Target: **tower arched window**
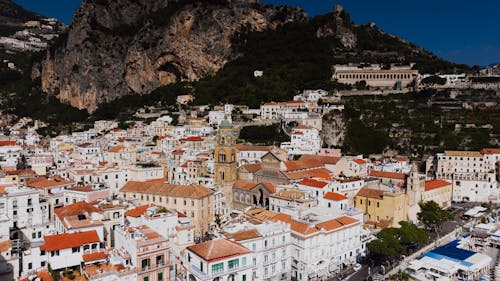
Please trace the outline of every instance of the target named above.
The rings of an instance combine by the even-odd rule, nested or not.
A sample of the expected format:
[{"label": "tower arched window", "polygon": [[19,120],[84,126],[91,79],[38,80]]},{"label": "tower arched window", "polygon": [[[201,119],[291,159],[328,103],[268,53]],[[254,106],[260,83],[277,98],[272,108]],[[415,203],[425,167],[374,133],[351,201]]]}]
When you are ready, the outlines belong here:
[{"label": "tower arched window", "polygon": [[226,154],[225,150],[220,150],[219,153],[219,162],[225,162],[226,160]]}]

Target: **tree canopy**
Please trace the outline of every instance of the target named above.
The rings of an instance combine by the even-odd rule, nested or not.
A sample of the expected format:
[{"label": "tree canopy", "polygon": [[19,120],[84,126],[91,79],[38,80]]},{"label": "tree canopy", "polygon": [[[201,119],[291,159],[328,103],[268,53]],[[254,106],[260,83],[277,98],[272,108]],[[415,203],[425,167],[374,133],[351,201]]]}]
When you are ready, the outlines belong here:
[{"label": "tree canopy", "polygon": [[415,249],[419,246],[425,244],[429,239],[428,233],[412,224],[405,222],[400,222],[400,228],[386,228],[380,231],[377,235],[377,239],[372,241],[367,244],[370,254],[375,261],[380,262],[387,260],[393,260],[410,251]]},{"label": "tree canopy", "polygon": [[445,222],[453,217],[449,212],[443,209],[434,201],[429,201],[425,202],[420,202],[419,204],[421,211],[417,215],[419,221],[425,225],[429,229],[434,228],[437,234],[437,228]]}]

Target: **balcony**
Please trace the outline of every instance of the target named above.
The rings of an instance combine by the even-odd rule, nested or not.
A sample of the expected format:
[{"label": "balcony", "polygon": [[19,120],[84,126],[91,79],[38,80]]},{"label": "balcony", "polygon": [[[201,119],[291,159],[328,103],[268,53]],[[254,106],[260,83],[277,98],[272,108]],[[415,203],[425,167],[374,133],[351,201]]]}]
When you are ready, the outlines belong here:
[{"label": "balcony", "polygon": [[222,275],[225,275],[235,273],[251,268],[251,265],[241,266],[235,267],[231,269],[225,269],[219,272],[213,273],[210,268],[209,270],[209,274],[207,274],[203,272],[195,266],[196,265],[191,264],[190,269],[191,273],[192,273],[197,277],[204,280],[209,279],[213,279]]}]

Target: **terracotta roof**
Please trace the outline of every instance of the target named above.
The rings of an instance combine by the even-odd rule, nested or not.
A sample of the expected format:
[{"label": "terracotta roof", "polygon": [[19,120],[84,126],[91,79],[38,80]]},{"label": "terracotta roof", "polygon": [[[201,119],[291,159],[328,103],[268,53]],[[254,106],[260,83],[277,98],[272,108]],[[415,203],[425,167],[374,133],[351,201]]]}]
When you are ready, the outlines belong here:
[{"label": "terracotta roof", "polygon": [[306,178],[299,182],[300,186],[301,185],[318,188],[323,188],[328,185],[328,182],[325,182],[312,179],[311,179]]},{"label": "terracotta roof", "polygon": [[409,161],[409,159],[405,157],[395,157],[394,160],[398,162],[405,162]]},{"label": "terracotta roof", "polygon": [[66,180],[59,178],[55,178],[50,180],[46,178],[32,178],[34,179],[30,179],[26,182],[28,187],[41,188],[48,188],[61,186],[70,184],[74,183],[72,181]]},{"label": "terracotta roof", "polygon": [[262,183],[263,186],[271,193],[277,192],[276,191],[276,187],[273,183],[269,182]]},{"label": "terracotta roof", "polygon": [[121,188],[120,192],[131,192],[147,194],[163,195],[175,197],[189,198],[193,198],[197,199],[212,195],[214,192],[208,188],[202,185],[179,185],[156,182],[147,182],[129,181]]},{"label": "terracotta roof", "polygon": [[20,170],[6,171],[5,174],[10,175],[36,175],[36,173],[31,169],[24,169]]},{"label": "terracotta roof", "polygon": [[271,194],[271,197],[278,197],[283,199],[292,200],[296,200],[300,201],[304,199],[301,199],[308,193],[305,191],[294,189],[282,189],[277,192],[273,194]]},{"label": "terracotta roof", "polygon": [[38,272],[37,272],[36,276],[42,281],[54,281],[54,280],[50,274],[47,270],[42,270]]},{"label": "terracotta roof", "polygon": [[236,241],[240,241],[258,238],[263,236],[255,229],[250,229],[248,230],[241,230],[237,232],[233,233],[227,233],[225,236],[230,239],[232,239]]},{"label": "terracotta roof", "polygon": [[297,171],[323,167],[323,163],[321,161],[314,159],[298,159],[300,160],[286,161],[284,162],[284,166],[285,165],[288,172],[293,171]]},{"label": "terracotta roof", "polygon": [[240,165],[240,169],[243,169],[250,173],[254,173],[261,169],[261,163],[258,163],[254,164],[245,164],[241,166]]},{"label": "terracotta roof", "polygon": [[243,255],[252,252],[242,245],[234,241],[226,239],[214,239],[187,247],[188,250],[192,252],[206,261],[211,261],[218,260],[235,256]]},{"label": "terracotta roof", "polygon": [[62,220],[66,217],[71,216],[76,216],[87,213],[90,214],[94,212],[97,213],[102,213],[102,211],[101,210],[86,202],[82,201],[81,202],[77,202],[70,205],[64,206],[56,209],[55,212],[58,217]]},{"label": "terracotta roof", "polygon": [[327,192],[323,197],[323,198],[328,200],[339,201],[348,199],[349,198],[341,194],[333,192]]},{"label": "terracotta roof", "polygon": [[260,222],[268,221],[278,215],[278,213],[271,211],[259,208],[255,208],[248,211],[244,214],[248,217],[256,220]]},{"label": "terracotta roof", "polygon": [[365,188],[360,189],[356,195],[357,196],[361,197],[365,197],[375,199],[383,199],[383,195],[384,191],[383,190],[373,189],[368,188],[364,187]]},{"label": "terracotta roof", "polygon": [[74,186],[76,187],[68,188],[66,189],[68,190],[84,192],[89,192],[96,191],[90,186]]},{"label": "terracotta roof", "polygon": [[85,148],[92,146],[92,143],[87,142],[85,143],[79,144],[78,147]]},{"label": "terracotta roof", "polygon": [[233,188],[244,190],[250,190],[254,188],[258,185],[258,183],[245,181],[243,180],[238,180],[234,183]]},{"label": "terracotta roof", "polygon": [[83,261],[86,262],[97,261],[106,259],[108,256],[106,252],[102,251],[98,252],[96,252],[88,254],[83,254],[82,257]]},{"label": "terracotta roof", "polygon": [[365,160],[358,158],[354,159],[353,158],[353,162],[355,162],[357,164],[362,165],[367,163]]},{"label": "terracotta roof", "polygon": [[400,179],[404,180],[406,177],[406,175],[402,173],[390,172],[383,171],[371,170],[370,172],[370,176],[384,178]]},{"label": "terracotta roof", "polygon": [[318,231],[318,229],[314,226],[312,226],[293,220],[291,216],[287,214],[281,213],[280,213],[275,217],[274,216],[273,221],[281,221],[289,224],[292,231],[293,231],[306,235],[312,234]]},{"label": "terracotta roof", "polygon": [[87,244],[99,242],[99,238],[97,233],[94,229],[90,231],[73,233],[67,233],[48,236],[44,236],[44,244],[39,248],[44,251],[52,251],[65,249],[77,247]]},{"label": "terracotta roof", "polygon": [[449,156],[468,157],[480,157],[483,155],[478,151],[445,151],[445,156]]},{"label": "terracotta roof", "polygon": [[0,146],[17,146],[17,142],[15,141],[0,141]]},{"label": "terracotta roof", "polygon": [[148,208],[154,205],[152,204],[146,204],[148,205],[143,205],[126,211],[124,215],[130,217],[139,217],[144,214],[145,214]]},{"label": "terracotta roof", "polygon": [[126,147],[122,145],[119,145],[111,147],[108,149],[108,152],[110,152],[114,153],[119,152],[125,148]]},{"label": "terracotta roof", "polygon": [[0,242],[0,253],[3,253],[7,251],[11,248],[11,243],[13,243],[9,240],[5,240],[7,241]]},{"label": "terracotta roof", "polygon": [[204,140],[203,137],[197,136],[191,136],[180,140],[181,142],[188,141],[202,141]]},{"label": "terracotta roof", "polygon": [[236,147],[235,148],[240,151],[270,151],[275,147],[273,146],[266,146],[248,145],[238,144],[234,146]]},{"label": "terracotta roof", "polygon": [[321,229],[328,231],[339,229],[345,226],[353,226],[361,223],[360,221],[350,217],[345,216],[333,219],[314,225],[307,224],[294,220],[290,215],[281,213],[272,220],[277,221],[277,220],[285,222],[289,224],[292,230],[306,236],[317,233]]},{"label": "terracotta roof", "polygon": [[325,168],[317,168],[315,169],[314,169],[303,171],[285,172],[285,174],[289,179],[296,180],[307,178],[315,177],[319,177],[319,175],[324,175],[320,177],[326,177],[331,174],[331,171]]},{"label": "terracotta roof", "polygon": [[[294,128],[295,129],[303,130],[304,129],[312,129],[312,127],[305,125],[301,124]],[[298,103],[303,103],[303,101],[302,101]]]},{"label": "terracotta roof", "polygon": [[486,149],[482,149],[481,152],[483,154],[500,154],[500,148],[484,148]]},{"label": "terracotta roof", "polygon": [[425,181],[425,186],[424,190],[427,191],[428,191],[439,188],[449,186],[451,185],[451,183],[443,180],[428,180],[430,181]]},{"label": "terracotta roof", "polygon": [[311,155],[304,155],[298,160],[306,160],[313,159],[317,161],[320,161],[323,165],[328,164],[334,165],[342,158],[340,157],[327,156]]}]

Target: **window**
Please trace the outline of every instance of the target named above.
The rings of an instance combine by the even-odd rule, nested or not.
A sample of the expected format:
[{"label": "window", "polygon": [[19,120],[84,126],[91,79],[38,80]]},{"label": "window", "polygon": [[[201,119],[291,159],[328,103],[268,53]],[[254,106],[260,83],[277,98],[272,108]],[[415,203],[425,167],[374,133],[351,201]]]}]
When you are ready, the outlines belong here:
[{"label": "window", "polygon": [[246,261],[246,259],[248,258],[244,257],[242,259],[242,266],[246,266],[247,259]]},{"label": "window", "polygon": [[143,279],[143,281],[149,281],[149,277],[147,276],[146,275]]},{"label": "window", "polygon": [[32,268],[32,263],[28,263],[28,269],[31,270]]},{"label": "window", "polygon": [[158,279],[156,280],[160,281],[163,281],[163,274],[164,273],[160,272],[158,274]]},{"label": "window", "polygon": [[223,272],[224,268],[224,264],[223,263],[220,263],[212,265],[212,274],[214,274],[218,273]]},{"label": "window", "polygon": [[160,255],[156,257],[156,265],[162,265],[163,263],[163,257],[164,256]]},{"label": "window", "polygon": [[32,239],[35,239],[36,238],[36,234],[34,231],[32,234]]},{"label": "window", "polygon": [[141,261],[141,265],[142,269],[144,269],[148,267],[149,265],[149,259],[144,259]]},{"label": "window", "polygon": [[246,274],[243,274],[242,277],[242,281],[246,281]]},{"label": "window", "polygon": [[234,259],[236,260],[232,260],[228,261],[228,265],[229,269],[233,269],[238,267],[239,265],[239,259]]},{"label": "window", "polygon": [[73,247],[72,249],[72,253],[80,252],[80,248],[78,247]]}]

